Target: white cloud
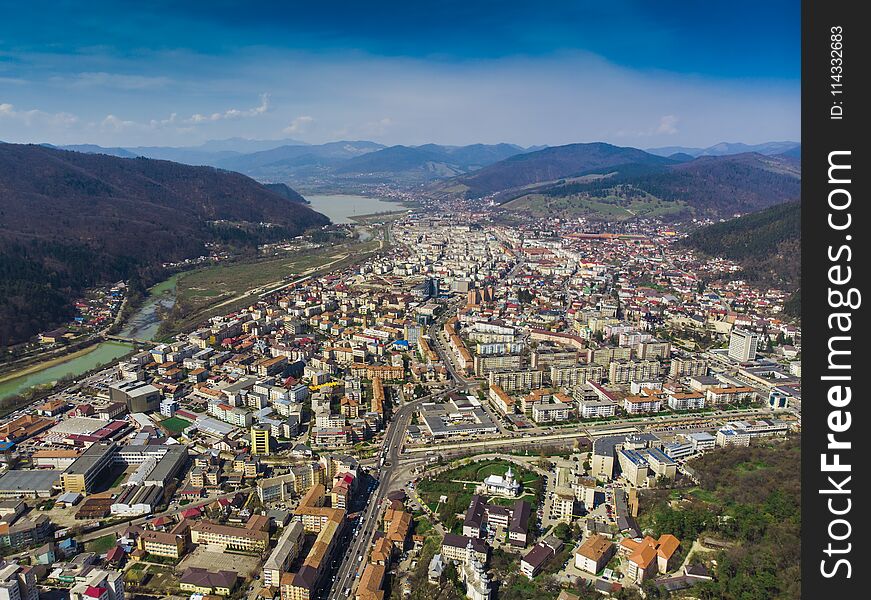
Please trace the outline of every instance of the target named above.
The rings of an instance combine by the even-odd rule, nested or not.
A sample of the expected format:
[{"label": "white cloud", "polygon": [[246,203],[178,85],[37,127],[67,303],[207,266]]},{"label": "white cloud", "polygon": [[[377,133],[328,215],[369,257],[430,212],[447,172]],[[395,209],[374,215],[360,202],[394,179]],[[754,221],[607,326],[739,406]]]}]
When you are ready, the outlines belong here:
[{"label": "white cloud", "polygon": [[674,115],[666,115],[659,118],[657,125],[648,129],[644,129],[634,130],[624,129],[617,131],[615,135],[621,138],[627,137],[644,138],[665,135],[676,135],[679,131],[677,125],[680,119]]},{"label": "white cloud", "polygon": [[110,114],[101,121],[101,128],[108,131],[119,132],[142,127],[139,123],[129,120],[124,120],[114,115]]},{"label": "white cloud", "polygon": [[307,127],[314,121],[313,117],[307,115],[303,115],[295,118],[291,121],[290,125],[283,129],[283,133],[288,134],[299,134],[304,133]]},{"label": "white cloud", "polygon": [[38,125],[45,125],[53,127],[68,127],[76,124],[79,120],[77,116],[70,113],[62,112],[50,113],[36,109],[26,110],[18,110],[12,103],[0,103],[0,118],[11,119],[22,123],[27,126]]},{"label": "white cloud", "polygon": [[361,135],[375,137],[385,135],[393,124],[392,118],[384,117],[377,120],[364,123],[359,129]]},{"label": "white cloud", "polygon": [[672,135],[678,133],[677,124],[679,120],[675,115],[667,115],[662,117],[661,118],[659,124],[655,131],[655,134],[663,134]]},{"label": "white cloud", "polygon": [[261,103],[256,107],[245,110],[241,110],[233,108],[221,112],[217,112],[206,115],[196,113],[186,118],[179,118],[178,113],[171,113],[168,118],[158,119],[152,119],[146,122],[122,119],[113,114],[107,115],[101,122],[101,128],[105,131],[111,131],[116,132],[132,130],[146,131],[173,128],[178,132],[190,133],[196,125],[226,120],[233,120],[258,116],[266,113],[269,109],[269,95],[265,93],[260,95]]},{"label": "white cloud", "polygon": [[188,119],[183,122],[187,123],[196,124],[207,122],[214,122],[224,120],[231,120],[249,117],[255,117],[267,113],[270,106],[268,93],[264,93],[260,95],[261,103],[256,107],[246,110],[239,110],[234,108],[228,109],[223,112],[217,112],[207,115],[197,113],[193,115]]}]

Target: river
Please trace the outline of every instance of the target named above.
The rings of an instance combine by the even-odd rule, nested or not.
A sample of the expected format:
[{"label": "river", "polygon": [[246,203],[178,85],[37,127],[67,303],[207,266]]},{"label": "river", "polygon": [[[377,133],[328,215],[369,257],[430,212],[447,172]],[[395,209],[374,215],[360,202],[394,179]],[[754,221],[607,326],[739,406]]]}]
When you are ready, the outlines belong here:
[{"label": "river", "polygon": [[139,340],[152,340],[157,333],[161,323],[159,313],[161,308],[165,310],[171,309],[175,302],[176,283],[181,273],[177,273],[166,280],[154,286],[148,290],[148,295],[143,304],[134,315],[130,317],[119,335],[123,337]]},{"label": "river", "polygon": [[0,399],[22,393],[36,386],[55,382],[65,377],[75,377],[130,353],[133,348],[132,344],[113,341],[108,341],[99,344],[88,352],[42,370],[8,380],[0,383]]},{"label": "river", "polygon": [[[111,341],[106,341],[98,344],[86,353],[44,369],[20,376],[0,383],[0,399],[20,394],[34,387],[54,382],[65,377],[76,377],[132,352],[133,344]],[[176,283],[180,273],[150,288],[143,305],[128,319],[119,336],[139,340],[153,340],[161,324],[160,309],[170,310],[175,303]],[[363,196],[336,194],[332,195],[313,195],[307,197],[313,209],[326,215],[335,223],[352,223],[351,217],[384,212],[393,212],[405,210],[401,204]],[[372,236],[369,232],[362,230],[363,241]]]},{"label": "river", "polygon": [[352,223],[352,217],[372,214],[407,210],[402,204],[395,202],[390,202],[380,199],[356,195],[340,194],[332,194],[328,195],[306,195],[306,199],[310,202],[312,208],[328,217],[336,224],[343,224]]},{"label": "river", "polygon": [[[130,353],[134,348],[132,344],[114,341],[106,341],[88,349],[87,353],[75,356],[66,361],[55,364],[45,369],[20,376],[0,383],[0,398],[4,398],[25,392],[34,387],[55,382],[65,377],[76,377]],[[161,323],[158,308],[170,309],[175,301],[176,281],[180,274],[176,274],[168,279],[150,288],[149,293],[142,305],[129,319],[119,335],[137,340],[152,340],[156,334]]]}]

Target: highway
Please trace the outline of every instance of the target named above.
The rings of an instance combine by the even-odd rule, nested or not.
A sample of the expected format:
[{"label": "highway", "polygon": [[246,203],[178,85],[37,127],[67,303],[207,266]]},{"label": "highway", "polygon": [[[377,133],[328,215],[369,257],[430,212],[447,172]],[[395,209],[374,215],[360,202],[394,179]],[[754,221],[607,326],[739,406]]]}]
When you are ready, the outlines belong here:
[{"label": "highway", "polygon": [[378,479],[378,484],[357,524],[357,529],[336,573],[327,598],[331,600],[340,600],[350,596],[347,591],[354,588],[357,576],[361,573],[380,519],[380,509],[388,493],[393,489],[401,489],[402,485],[396,486],[395,476],[399,465],[403,442],[413,415],[421,403],[452,392],[457,388],[452,388],[447,390],[406,403],[395,412],[387,428],[382,445],[381,457],[386,454],[384,465],[372,472]]}]

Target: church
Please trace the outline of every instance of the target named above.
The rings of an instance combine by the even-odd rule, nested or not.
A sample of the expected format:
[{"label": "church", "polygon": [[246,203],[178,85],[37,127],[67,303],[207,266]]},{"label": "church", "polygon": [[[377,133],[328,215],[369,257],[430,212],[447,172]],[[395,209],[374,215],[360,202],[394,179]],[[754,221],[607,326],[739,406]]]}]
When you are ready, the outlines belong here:
[{"label": "church", "polygon": [[508,497],[516,497],[520,494],[521,486],[519,482],[515,481],[512,469],[510,465],[504,477],[494,474],[490,475],[484,479],[483,486],[484,490],[487,494]]}]

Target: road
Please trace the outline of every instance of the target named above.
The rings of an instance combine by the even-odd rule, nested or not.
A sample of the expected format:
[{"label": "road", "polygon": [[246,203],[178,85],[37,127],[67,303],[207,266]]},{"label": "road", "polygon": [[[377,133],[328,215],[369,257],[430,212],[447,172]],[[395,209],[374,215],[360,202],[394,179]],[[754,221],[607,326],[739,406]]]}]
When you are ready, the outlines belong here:
[{"label": "road", "polygon": [[345,592],[355,586],[357,576],[361,573],[380,519],[380,509],[388,493],[394,489],[400,489],[402,485],[396,486],[398,469],[404,441],[413,414],[422,403],[452,392],[457,388],[452,388],[447,390],[406,403],[395,412],[386,431],[380,455],[385,457],[384,465],[372,473],[378,477],[379,482],[358,522],[356,531],[331,584],[331,588],[327,596],[328,600],[339,600],[350,596]]},{"label": "road", "polygon": [[81,543],[93,540],[111,533],[118,534],[133,525],[140,525],[152,519],[163,516],[175,515],[193,507],[208,505],[222,498],[232,498],[238,493],[246,494],[256,489],[255,487],[248,487],[205,499],[204,502],[193,502],[184,506],[172,507],[158,513],[151,514],[117,523],[91,531],[76,537],[77,541]]}]

